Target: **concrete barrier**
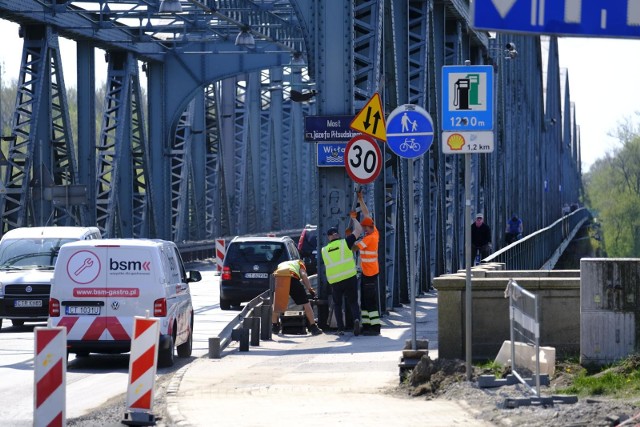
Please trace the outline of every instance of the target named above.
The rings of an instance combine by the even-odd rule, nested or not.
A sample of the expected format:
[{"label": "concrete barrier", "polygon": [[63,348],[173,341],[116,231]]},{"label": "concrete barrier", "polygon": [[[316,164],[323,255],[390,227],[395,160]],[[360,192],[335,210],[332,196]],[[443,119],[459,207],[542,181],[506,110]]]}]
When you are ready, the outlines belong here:
[{"label": "concrete barrier", "polygon": [[[577,356],[580,351],[580,270],[553,270],[511,271],[500,270],[500,264],[496,266],[483,265],[472,268],[472,356],[474,360],[493,360],[497,355],[504,341],[510,339],[509,326],[509,301],[504,294],[509,278],[517,278],[518,284],[528,291],[539,295],[540,301],[541,330],[540,345],[556,348],[556,357]],[[447,359],[465,359],[465,271],[436,277],[432,283],[438,291],[438,356]]]}]

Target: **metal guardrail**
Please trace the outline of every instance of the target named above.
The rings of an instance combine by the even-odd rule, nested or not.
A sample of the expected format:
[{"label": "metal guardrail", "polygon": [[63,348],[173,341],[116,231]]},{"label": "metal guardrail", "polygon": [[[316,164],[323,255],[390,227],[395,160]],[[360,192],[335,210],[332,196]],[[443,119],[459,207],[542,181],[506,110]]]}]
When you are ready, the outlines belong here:
[{"label": "metal guardrail", "polygon": [[[272,297],[275,287],[273,274],[270,277],[270,289],[265,291],[247,303],[243,310],[221,330],[217,336],[209,338],[209,358],[220,358],[224,349],[233,341],[239,341],[239,352],[249,351],[249,345],[254,346],[259,346],[260,340],[271,340],[272,336],[271,326],[272,306]],[[317,275],[311,275],[309,279],[313,288],[317,289]],[[321,304],[324,302],[315,300],[313,304]]]},{"label": "metal guardrail", "polygon": [[507,270],[535,270],[547,268],[551,269],[568,244],[585,222],[591,218],[591,213],[585,208],[581,208],[562,217],[549,226],[539,230],[499,250],[482,260],[482,262],[497,262],[504,263]]},{"label": "metal guardrail", "polygon": [[239,341],[240,344],[239,351],[249,351],[249,345],[258,346],[260,339],[265,340],[271,340],[271,330],[269,326],[271,323],[272,305],[271,294],[271,289],[264,292],[249,302],[241,312],[226,326],[220,332],[218,336],[209,338],[209,358],[220,358],[223,350],[233,341]]}]

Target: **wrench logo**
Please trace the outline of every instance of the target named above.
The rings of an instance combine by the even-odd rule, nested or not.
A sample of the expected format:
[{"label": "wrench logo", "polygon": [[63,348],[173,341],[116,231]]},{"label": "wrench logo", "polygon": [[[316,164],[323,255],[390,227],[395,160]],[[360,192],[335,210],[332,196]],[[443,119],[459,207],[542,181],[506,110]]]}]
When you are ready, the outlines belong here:
[{"label": "wrench logo", "polygon": [[100,260],[96,254],[87,250],[81,250],[71,255],[67,263],[67,273],[69,278],[74,282],[80,284],[87,284],[93,282],[98,276],[100,274],[101,268]]},{"label": "wrench logo", "polygon": [[75,276],[77,276],[81,274],[84,270],[92,266],[93,265],[93,261],[89,256],[87,259],[86,257],[83,263],[74,273]]}]

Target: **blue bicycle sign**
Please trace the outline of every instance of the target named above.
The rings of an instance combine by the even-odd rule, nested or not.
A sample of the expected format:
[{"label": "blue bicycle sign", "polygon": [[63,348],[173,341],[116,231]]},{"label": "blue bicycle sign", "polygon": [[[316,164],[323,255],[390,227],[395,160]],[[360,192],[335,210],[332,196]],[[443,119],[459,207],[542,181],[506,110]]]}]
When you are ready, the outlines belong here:
[{"label": "blue bicycle sign", "polygon": [[429,113],[421,107],[411,104],[405,104],[394,109],[387,119],[387,145],[394,153],[401,157],[408,158],[416,158],[422,156],[430,147],[434,138],[434,131],[433,122]]},{"label": "blue bicycle sign", "polygon": [[403,152],[403,153],[409,151],[407,150],[412,150],[416,152],[420,151],[421,146],[417,141],[416,143],[415,138],[405,138],[404,142],[400,144],[399,149],[399,150]]}]

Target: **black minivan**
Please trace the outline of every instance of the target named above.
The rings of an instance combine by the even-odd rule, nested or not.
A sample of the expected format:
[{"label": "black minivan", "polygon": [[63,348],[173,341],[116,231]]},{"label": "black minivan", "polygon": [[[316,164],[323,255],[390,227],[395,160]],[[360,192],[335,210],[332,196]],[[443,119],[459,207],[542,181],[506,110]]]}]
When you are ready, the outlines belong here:
[{"label": "black minivan", "polygon": [[248,302],[269,288],[270,274],[275,271],[279,263],[290,260],[300,259],[300,255],[296,246],[292,239],[286,235],[282,237],[235,237],[228,245],[222,267],[220,285],[220,306],[221,310],[227,310],[234,306],[238,306],[243,302]]}]

